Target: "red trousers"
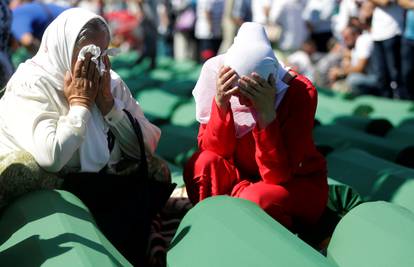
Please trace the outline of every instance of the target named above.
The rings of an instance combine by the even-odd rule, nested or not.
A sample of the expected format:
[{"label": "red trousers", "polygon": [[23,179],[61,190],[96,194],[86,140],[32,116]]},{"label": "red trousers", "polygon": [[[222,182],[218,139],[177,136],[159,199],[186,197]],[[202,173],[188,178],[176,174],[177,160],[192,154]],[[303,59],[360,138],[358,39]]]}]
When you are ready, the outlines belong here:
[{"label": "red trousers", "polygon": [[316,223],[324,210],[326,206],[328,188],[325,175],[295,177],[289,181],[283,184],[269,184],[262,181],[256,182],[251,182],[247,177],[243,178],[238,170],[233,163],[221,157],[213,152],[205,150],[194,155],[187,164],[184,173],[184,178],[189,198],[194,204],[208,197],[218,195],[228,195],[249,200],[257,204],[272,217],[286,227],[290,229],[297,225],[307,225]]}]

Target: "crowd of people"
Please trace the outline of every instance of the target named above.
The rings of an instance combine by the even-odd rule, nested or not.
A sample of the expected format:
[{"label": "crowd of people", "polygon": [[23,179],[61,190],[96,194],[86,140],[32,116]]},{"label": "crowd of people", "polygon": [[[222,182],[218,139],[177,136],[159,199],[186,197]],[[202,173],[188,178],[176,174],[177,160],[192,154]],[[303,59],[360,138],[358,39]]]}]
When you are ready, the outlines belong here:
[{"label": "crowd of people", "polygon": [[[257,22],[264,26],[274,49],[282,62],[308,77],[318,86],[354,95],[371,94],[393,98],[414,99],[414,85],[410,78],[414,71],[411,62],[414,58],[413,46],[414,36],[414,3],[410,0],[389,1],[385,0],[210,0],[76,0],[45,1],[13,0],[9,4],[13,17],[7,9],[7,1],[2,1],[3,19],[13,21],[3,23],[2,43],[7,42],[7,25],[11,24],[11,40],[15,40],[34,53],[37,49],[45,26],[66,8],[76,6],[85,8],[106,18],[114,35],[113,44],[127,50],[134,49],[139,50],[138,64],[147,57],[151,60],[150,69],[155,68],[157,55],[173,56],[176,60],[192,59],[202,63],[214,56],[225,52],[231,44],[240,25],[245,22]],[[10,75],[10,68],[5,62],[2,71],[3,75]]]}]

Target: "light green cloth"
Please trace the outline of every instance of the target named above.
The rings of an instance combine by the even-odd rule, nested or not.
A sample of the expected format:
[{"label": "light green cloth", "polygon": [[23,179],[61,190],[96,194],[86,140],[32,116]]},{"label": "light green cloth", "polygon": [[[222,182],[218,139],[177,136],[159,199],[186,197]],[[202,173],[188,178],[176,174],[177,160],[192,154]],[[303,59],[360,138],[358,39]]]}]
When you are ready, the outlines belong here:
[{"label": "light green cloth", "polygon": [[101,267],[118,266],[132,266],[110,243],[103,235],[97,227],[89,211],[78,198],[68,192],[47,190],[33,192],[22,197],[7,207],[0,217],[0,265],[7,267],[11,266],[22,267],[41,266],[45,267],[70,266],[84,267],[97,266]]},{"label": "light green cloth", "polygon": [[414,266],[414,256],[413,252],[414,236],[414,213],[400,206],[384,202],[371,202],[362,204],[351,211],[341,220],[336,228],[328,247],[327,257],[339,267],[410,267]]},{"label": "light green cloth", "polygon": [[364,201],[384,200],[398,204],[414,211],[414,170],[393,163],[371,155],[363,151],[356,149],[347,149],[342,151],[335,151],[327,156],[328,168],[328,172],[330,177],[340,182],[348,185],[355,189],[362,197]]},{"label": "light green cloth", "polygon": [[243,267],[251,267],[255,266],[266,267],[282,266],[291,267],[324,267],[333,266],[320,254],[302,241],[265,213],[259,206],[247,200],[225,196],[208,198],[199,203],[185,215],[170,245],[167,257],[167,263],[169,267],[228,267],[232,266]]}]

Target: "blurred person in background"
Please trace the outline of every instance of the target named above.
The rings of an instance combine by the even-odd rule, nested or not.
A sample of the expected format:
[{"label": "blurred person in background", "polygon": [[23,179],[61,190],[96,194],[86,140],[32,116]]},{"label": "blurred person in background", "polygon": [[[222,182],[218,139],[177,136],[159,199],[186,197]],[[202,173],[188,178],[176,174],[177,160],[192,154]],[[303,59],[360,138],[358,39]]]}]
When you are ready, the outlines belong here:
[{"label": "blurred person in background", "polygon": [[374,43],[374,48],[372,56],[374,71],[377,75],[378,83],[382,96],[398,98],[402,97],[400,93],[400,58],[401,56],[400,51],[401,37],[403,31],[404,11],[394,0],[368,0],[376,5],[372,19],[372,25],[371,32]]},{"label": "blurred person in background", "polygon": [[171,0],[173,12],[175,16],[175,20],[173,34],[174,59],[179,61],[186,60],[198,60],[197,49],[197,43],[194,34],[195,28],[196,14],[195,7],[194,3],[190,0]]},{"label": "blurred person in background", "polygon": [[251,0],[252,20],[254,22],[259,23],[263,25],[267,25],[269,22],[269,17],[271,8],[273,1],[278,1],[276,0]]},{"label": "blurred person in background", "polygon": [[158,31],[158,24],[157,1],[155,0],[135,0],[138,5],[138,15],[141,19],[140,26],[142,28],[144,41],[143,46],[142,52],[138,59],[137,58],[136,64],[140,64],[145,58],[150,58],[150,64],[149,69],[152,70],[156,68],[157,62],[157,53]]},{"label": "blurred person in background", "polygon": [[210,58],[216,56],[221,44],[222,40],[222,21],[224,10],[225,4],[225,0],[197,0],[196,13],[195,36],[197,38],[199,46],[199,61],[204,62]]},{"label": "blurred person in background", "polygon": [[277,0],[273,2],[270,12],[270,24],[275,24],[279,26],[281,30],[280,35],[277,41],[277,47],[286,54],[289,54],[301,48],[305,40],[308,38],[309,34],[305,20],[301,17],[306,3],[304,0]]},{"label": "blurred person in background", "polygon": [[30,0],[13,0],[10,4],[12,8],[13,16],[12,25],[11,29],[14,39],[27,49],[31,54],[35,54],[39,48],[42,36],[47,26],[60,14],[68,8],[57,5],[38,2],[34,2]]},{"label": "blurred person in background", "polygon": [[414,100],[414,0],[398,0],[399,5],[406,9],[406,14],[405,27],[402,38],[401,47],[401,87],[406,95],[408,99]]},{"label": "blurred person in background", "polygon": [[378,89],[377,76],[373,71],[371,57],[373,49],[373,41],[370,32],[362,32],[362,29],[350,24],[342,32],[343,37],[342,38],[346,49],[344,52],[342,61],[340,66],[338,67],[331,68],[329,72],[329,76],[333,89],[354,95],[369,94],[379,95]]},{"label": "blurred person in background", "polygon": [[308,0],[303,13],[303,18],[306,22],[312,39],[316,42],[317,50],[320,52],[328,52],[328,42],[333,36],[331,27],[332,23],[332,18],[336,9],[337,0]]},{"label": "blurred person in background", "polygon": [[9,0],[1,0],[0,5],[0,89],[1,91],[10,78],[13,73],[14,69],[11,61],[10,48],[10,35],[12,20],[12,14],[9,8]]},{"label": "blurred person in background", "polygon": [[252,0],[234,0],[232,12],[232,19],[234,23],[236,26],[236,32],[237,32],[241,25],[245,22],[251,22],[252,20]]}]

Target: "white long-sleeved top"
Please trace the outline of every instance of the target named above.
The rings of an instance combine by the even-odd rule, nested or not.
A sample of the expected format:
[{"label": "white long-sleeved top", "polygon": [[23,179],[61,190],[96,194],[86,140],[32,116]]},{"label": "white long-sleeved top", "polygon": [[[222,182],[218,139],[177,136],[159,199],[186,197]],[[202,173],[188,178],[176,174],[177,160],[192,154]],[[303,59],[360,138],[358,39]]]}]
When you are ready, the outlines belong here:
[{"label": "white long-sleeved top", "polygon": [[[112,73],[116,78],[112,80],[111,90],[115,100],[115,104],[113,108],[104,118],[97,107],[93,106],[90,110],[80,106],[69,106],[62,90],[55,90],[52,85],[45,78],[34,75],[30,78],[26,78],[24,82],[12,78],[8,84],[6,92],[0,101],[0,156],[18,150],[25,150],[32,154],[40,166],[51,172],[56,172],[67,166],[74,171],[98,171],[108,163],[117,163],[121,158],[121,151],[129,156],[138,158],[140,154],[137,137],[123,109],[128,110],[140,123],[147,149],[153,153],[156,148],[160,135],[160,130],[146,119],[139,105],[132,96],[127,86],[116,74]],[[115,145],[111,153],[108,148],[107,133],[110,128],[116,138]],[[88,129],[95,134],[92,138],[86,139]],[[90,157],[86,157],[82,150],[88,150]]]}]

